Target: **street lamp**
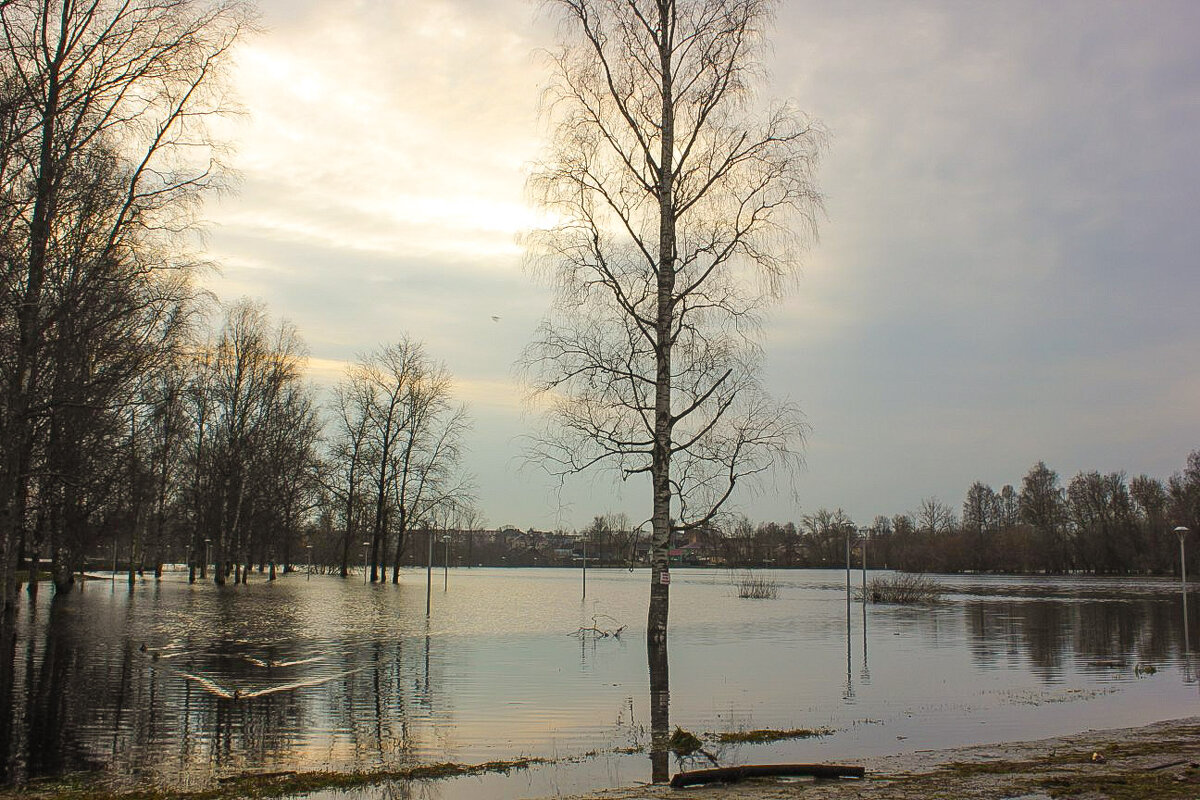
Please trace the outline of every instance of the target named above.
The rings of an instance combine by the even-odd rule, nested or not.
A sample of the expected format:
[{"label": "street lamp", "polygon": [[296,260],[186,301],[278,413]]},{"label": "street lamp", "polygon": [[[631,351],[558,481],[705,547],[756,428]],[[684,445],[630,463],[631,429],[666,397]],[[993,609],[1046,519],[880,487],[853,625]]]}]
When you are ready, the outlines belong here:
[{"label": "street lamp", "polygon": [[201,579],[207,579],[207,568],[210,562],[210,556],[211,538],[205,538],[205,560],[201,570]]},{"label": "street lamp", "polygon": [[1190,529],[1184,526],[1177,526],[1174,531],[1178,537],[1180,546],[1181,574],[1181,582],[1186,593],[1186,576],[1185,553],[1185,539]]},{"label": "street lamp", "polygon": [[370,542],[362,541],[363,551],[364,577],[364,584],[368,583],[368,573],[367,550]]},{"label": "street lamp", "polygon": [[871,529],[864,527],[859,529],[859,533],[861,537],[861,560],[863,601],[865,605],[867,590],[867,548]]},{"label": "street lamp", "polygon": [[444,545],[444,591],[448,591],[448,551],[449,543],[451,538],[449,534],[445,533],[442,537],[442,541]]},{"label": "street lamp", "polygon": [[308,567],[306,580],[311,580],[312,568],[312,558],[313,546],[310,544],[306,545],[308,560]]},{"label": "street lamp", "polygon": [[1177,526],[1174,530],[1179,539],[1180,549],[1181,582],[1183,609],[1184,637],[1184,649],[1186,654],[1189,650],[1190,644],[1188,625],[1188,605],[1186,575],[1185,542],[1186,535],[1189,533],[1189,528],[1182,526]]},{"label": "street lamp", "polygon": [[431,613],[432,562],[434,545],[434,532],[432,527],[428,527],[426,535],[427,543],[427,582],[426,613],[427,619]]},{"label": "street lamp", "polygon": [[851,598],[851,556],[852,538],[856,533],[856,529],[851,525],[847,524],[845,527],[845,549],[846,583],[847,623],[849,626],[849,618]]}]

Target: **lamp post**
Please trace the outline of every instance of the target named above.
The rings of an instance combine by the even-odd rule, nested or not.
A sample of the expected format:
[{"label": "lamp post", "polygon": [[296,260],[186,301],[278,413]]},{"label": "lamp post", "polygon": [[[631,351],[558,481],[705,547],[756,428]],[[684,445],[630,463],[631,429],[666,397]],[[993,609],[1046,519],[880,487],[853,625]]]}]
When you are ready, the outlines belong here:
[{"label": "lamp post", "polygon": [[311,580],[312,568],[312,557],[313,547],[310,543],[306,547],[308,558],[308,564],[306,580]]},{"label": "lamp post", "polygon": [[855,529],[848,524],[845,528],[846,577],[847,623],[849,627],[849,621],[851,597],[851,541]]},{"label": "lamp post", "polygon": [[118,550],[118,541],[114,535],[113,554],[112,582],[115,587],[115,582],[117,570]]},{"label": "lamp post", "polygon": [[364,584],[366,584],[368,580],[368,570],[367,553],[370,542],[362,542],[363,550],[364,578]]},{"label": "lamp post", "polygon": [[1180,549],[1181,584],[1182,592],[1184,635],[1184,647],[1185,653],[1189,652],[1190,648],[1188,619],[1185,547],[1185,540],[1190,529],[1185,526],[1177,526],[1174,530],[1179,539]]},{"label": "lamp post", "polygon": [[429,617],[431,613],[431,593],[432,569],[433,547],[434,534],[432,528],[427,528],[427,593],[426,616]]},{"label": "lamp post", "polygon": [[866,527],[858,529],[861,539],[861,559],[862,579],[863,601],[866,602],[867,574],[867,546],[871,529]]},{"label": "lamp post", "polygon": [[448,571],[449,543],[451,538],[448,533],[444,533],[442,537],[442,541],[444,545],[444,591],[448,590]]},{"label": "lamp post", "polygon": [[201,579],[207,579],[207,569],[210,562],[210,556],[211,538],[205,538],[205,560],[201,570]]},{"label": "lamp post", "polygon": [[1186,593],[1186,575],[1185,552],[1185,540],[1186,536],[1191,530],[1184,526],[1178,526],[1173,530],[1178,537],[1180,548],[1181,582],[1184,590]]},{"label": "lamp post", "polygon": [[584,539],[583,537],[582,544],[582,598],[586,601],[587,573],[587,563],[588,555],[586,533]]}]

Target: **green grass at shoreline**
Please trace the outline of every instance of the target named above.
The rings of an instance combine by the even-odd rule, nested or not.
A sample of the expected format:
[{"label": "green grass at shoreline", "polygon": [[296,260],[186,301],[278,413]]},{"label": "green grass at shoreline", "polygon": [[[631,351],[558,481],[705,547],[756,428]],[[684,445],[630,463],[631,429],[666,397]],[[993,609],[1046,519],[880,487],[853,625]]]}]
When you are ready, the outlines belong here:
[{"label": "green grass at shoreline", "polygon": [[494,761],[471,765],[452,763],[441,763],[398,769],[347,772],[325,771],[286,771],[242,774],[219,779],[216,784],[202,789],[188,790],[165,787],[132,788],[105,784],[113,780],[103,774],[80,773],[65,778],[33,783],[27,786],[0,791],[0,800],[175,800],[233,800],[237,798],[273,798],[298,795],[328,789],[354,789],[392,781],[430,780],[487,774],[503,774],[553,762],[542,758],[521,758],[507,761]]}]

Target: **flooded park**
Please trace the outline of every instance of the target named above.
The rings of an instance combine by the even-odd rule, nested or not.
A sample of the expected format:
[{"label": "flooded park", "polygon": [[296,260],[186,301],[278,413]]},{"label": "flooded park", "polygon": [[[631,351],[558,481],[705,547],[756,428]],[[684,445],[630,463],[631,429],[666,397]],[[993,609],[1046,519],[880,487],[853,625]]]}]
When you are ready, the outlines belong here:
[{"label": "flooded park", "polygon": [[[651,736],[645,631],[646,571],[588,569],[585,596],[581,569],[458,569],[434,574],[428,617],[425,570],[405,570],[398,586],[301,572],[236,588],[189,583],[183,571],[129,585],[92,577],[81,590],[55,600],[49,591],[22,600],[5,745],[9,777],[18,781],[101,770],[129,785],[201,788],[238,774],[286,771],[387,772],[428,765],[533,760],[528,769],[311,794],[315,797],[534,797],[638,784],[651,778]],[[671,770],[755,762],[827,761],[1136,725],[1195,713],[1199,688],[1179,582],[1166,578],[1047,578],[942,576],[943,601],[926,606],[863,605],[856,591],[847,602],[845,571],[816,570],[763,573],[779,586],[776,599],[741,599],[727,570],[681,569],[673,572],[669,722],[702,738],[707,755],[671,759]],[[818,733],[766,743],[721,743],[732,734],[763,729]],[[1195,627],[1200,611],[1194,604],[1187,616]]]}]

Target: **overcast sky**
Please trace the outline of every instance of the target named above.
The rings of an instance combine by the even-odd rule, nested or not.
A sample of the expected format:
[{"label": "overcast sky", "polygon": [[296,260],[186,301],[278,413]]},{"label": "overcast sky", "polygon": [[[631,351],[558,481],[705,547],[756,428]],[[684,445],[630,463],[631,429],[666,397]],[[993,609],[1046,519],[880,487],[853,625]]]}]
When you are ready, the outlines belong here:
[{"label": "overcast sky", "polygon": [[[796,289],[768,322],[765,345],[770,390],[799,402],[812,429],[795,497],[775,489],[741,503],[752,520],[794,520],[821,507],[842,507],[859,522],[910,510],[932,495],[957,508],[972,481],[1016,485],[1034,462],[1044,460],[1064,478],[1091,469],[1168,477],[1200,442],[1200,6],[1194,2],[963,2],[803,2],[787,0],[771,32],[765,98],[790,98],[829,129],[832,143],[818,174],[828,213]],[[520,471],[518,436],[532,429],[511,367],[547,307],[548,293],[522,270],[518,236],[538,219],[523,198],[524,175],[545,141],[536,106],[548,74],[534,51],[554,43],[554,26],[527,0],[260,0],[265,31],[243,44],[232,83],[247,114],[231,128],[241,190],[210,205],[209,251],[223,270],[205,281],[221,298],[257,297],[298,326],[311,351],[312,380],[327,386],[356,355],[407,333],[448,365],[476,423],[469,442],[481,509],[491,525],[581,527],[596,514],[624,510],[637,522],[650,513],[645,485],[615,486],[610,475],[583,476],[561,494],[537,471]]]}]

